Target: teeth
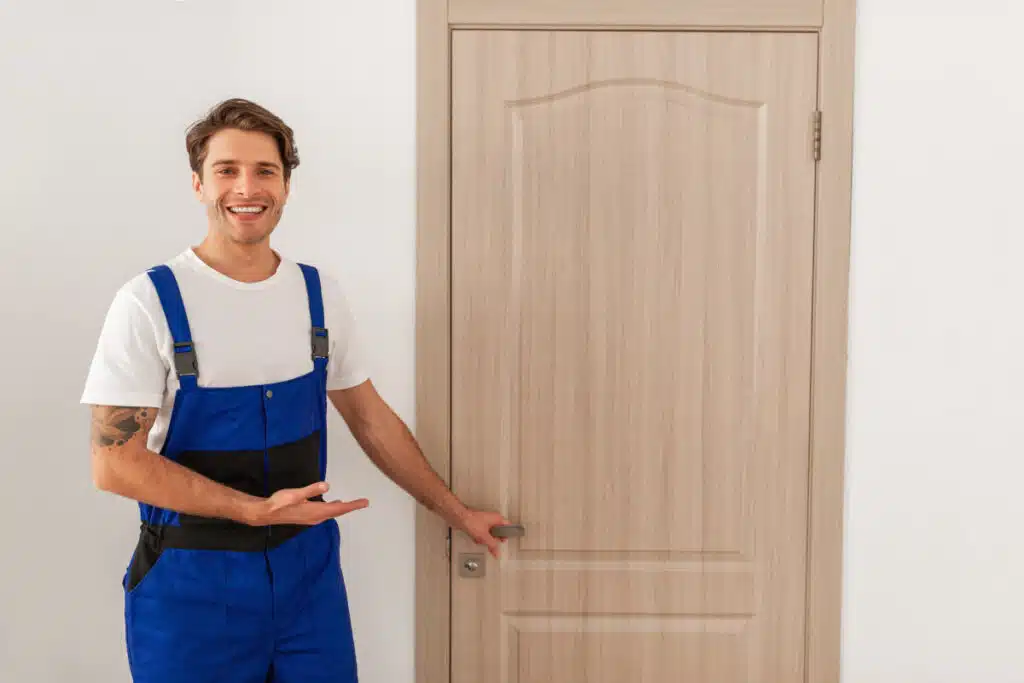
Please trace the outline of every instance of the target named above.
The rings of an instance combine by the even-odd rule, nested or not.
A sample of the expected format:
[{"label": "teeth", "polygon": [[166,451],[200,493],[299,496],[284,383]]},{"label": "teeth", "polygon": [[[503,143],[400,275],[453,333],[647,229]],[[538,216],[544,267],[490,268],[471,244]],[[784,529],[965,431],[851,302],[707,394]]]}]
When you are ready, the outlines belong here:
[{"label": "teeth", "polygon": [[235,213],[258,213],[263,211],[265,207],[251,206],[246,207],[232,207],[228,210]]}]

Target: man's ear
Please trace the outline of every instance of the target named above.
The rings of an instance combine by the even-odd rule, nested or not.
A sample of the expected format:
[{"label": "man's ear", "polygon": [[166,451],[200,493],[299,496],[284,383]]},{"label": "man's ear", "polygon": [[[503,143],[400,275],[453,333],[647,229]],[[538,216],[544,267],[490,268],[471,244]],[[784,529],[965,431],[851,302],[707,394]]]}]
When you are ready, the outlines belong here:
[{"label": "man's ear", "polygon": [[192,186],[197,199],[201,199],[202,195],[202,180],[197,172],[192,172]]}]

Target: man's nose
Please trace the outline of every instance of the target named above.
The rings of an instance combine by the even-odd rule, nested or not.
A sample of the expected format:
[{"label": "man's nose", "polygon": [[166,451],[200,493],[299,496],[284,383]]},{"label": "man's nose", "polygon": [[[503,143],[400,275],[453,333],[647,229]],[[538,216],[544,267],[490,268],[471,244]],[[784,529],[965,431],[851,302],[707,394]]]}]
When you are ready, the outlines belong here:
[{"label": "man's nose", "polygon": [[256,193],[258,186],[258,180],[252,172],[248,171],[242,171],[237,176],[235,180],[234,189],[235,193],[244,196],[249,196]]}]

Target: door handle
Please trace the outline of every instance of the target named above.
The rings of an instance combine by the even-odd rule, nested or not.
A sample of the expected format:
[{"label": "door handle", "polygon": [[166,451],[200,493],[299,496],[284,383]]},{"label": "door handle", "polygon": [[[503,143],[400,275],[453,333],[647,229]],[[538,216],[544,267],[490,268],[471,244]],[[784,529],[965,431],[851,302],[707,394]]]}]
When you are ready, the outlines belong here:
[{"label": "door handle", "polygon": [[495,537],[501,538],[520,537],[525,536],[525,529],[523,525],[513,524],[509,525],[498,525],[490,528],[490,533]]}]

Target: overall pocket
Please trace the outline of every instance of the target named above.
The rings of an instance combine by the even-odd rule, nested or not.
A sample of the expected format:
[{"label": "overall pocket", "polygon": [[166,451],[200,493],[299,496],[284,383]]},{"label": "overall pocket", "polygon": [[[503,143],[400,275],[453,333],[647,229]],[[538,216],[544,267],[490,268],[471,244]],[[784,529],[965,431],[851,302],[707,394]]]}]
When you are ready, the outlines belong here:
[{"label": "overall pocket", "polygon": [[136,548],[130,563],[124,585],[126,592],[133,593],[149,575],[156,565],[164,551],[153,536],[143,531],[140,535]]}]

